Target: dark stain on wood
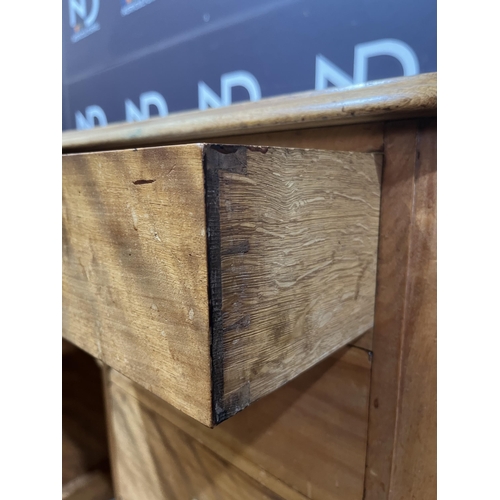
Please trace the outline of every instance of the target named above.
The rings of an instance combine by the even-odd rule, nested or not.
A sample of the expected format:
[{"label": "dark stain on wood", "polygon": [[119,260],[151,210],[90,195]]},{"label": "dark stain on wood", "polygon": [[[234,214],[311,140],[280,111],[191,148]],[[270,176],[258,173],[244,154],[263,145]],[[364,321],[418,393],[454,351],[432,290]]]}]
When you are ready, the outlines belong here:
[{"label": "dark stain on wood", "polygon": [[155,179],[148,180],[146,179],[140,179],[133,182],[134,185],[139,185],[150,184],[155,182]]}]

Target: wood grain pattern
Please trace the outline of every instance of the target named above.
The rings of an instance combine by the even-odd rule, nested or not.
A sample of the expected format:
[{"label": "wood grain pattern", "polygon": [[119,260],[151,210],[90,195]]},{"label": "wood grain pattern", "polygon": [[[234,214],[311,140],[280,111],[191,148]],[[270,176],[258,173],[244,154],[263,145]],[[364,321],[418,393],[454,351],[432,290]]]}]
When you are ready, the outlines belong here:
[{"label": "wood grain pattern", "polygon": [[132,151],[63,156],[63,332],[64,336],[110,366],[129,376],[186,413],[209,425],[211,421],[210,355],[204,185],[201,146],[194,145]]},{"label": "wood grain pattern", "polygon": [[402,344],[400,394],[398,404],[398,417],[395,429],[397,444],[394,450],[391,490],[391,499],[421,498],[431,500],[437,498],[437,403],[437,358],[436,345],[437,323],[437,230],[436,195],[437,169],[436,146],[437,134],[435,121],[420,123],[417,138],[417,159],[415,171],[415,190],[411,248],[408,273],[408,296],[406,308],[406,325]]},{"label": "wood grain pattern", "polygon": [[[367,433],[367,417],[369,397],[371,358],[367,352],[356,348],[346,348],[337,352],[270,395],[258,401],[237,415],[213,429],[208,429],[113,370],[108,373],[108,382],[112,392],[123,394],[124,400],[139,401],[142,414],[149,420],[155,415],[158,422],[161,417],[225,461],[260,483],[280,497],[295,500],[313,499],[318,500],[361,500],[363,494]],[[134,455],[134,447],[154,447],[156,432],[143,427],[127,445],[126,455]],[[133,474],[158,475],[167,469],[168,458],[155,463],[156,470],[145,463],[136,463],[138,470]],[[129,418],[127,409],[121,410],[117,401],[113,410],[121,412],[123,421]],[[181,477],[182,471],[173,468],[169,482]],[[220,476],[214,476],[213,480],[216,486]],[[129,458],[118,457],[117,461],[123,460],[128,462]]]},{"label": "wood grain pattern", "polygon": [[63,316],[64,335],[85,350],[208,426],[217,424],[278,387],[371,328],[373,320],[379,205],[379,159],[373,154],[278,148],[195,145],[72,155],[65,156],[63,165],[64,205]]},{"label": "wood grain pattern", "polygon": [[[384,151],[384,126],[383,122],[350,125],[325,127],[250,134],[243,135],[216,137],[213,142],[224,144],[249,144],[253,145],[264,144],[268,146],[303,148],[313,148],[325,150],[360,152],[369,153]],[[372,351],[372,328],[365,334],[349,344]]]},{"label": "wood grain pattern", "polygon": [[115,486],[119,500],[158,500],[171,499],[232,500],[236,498],[243,500],[272,499],[277,500],[281,498],[214,453],[180,429],[159,415],[151,411],[137,399],[115,385],[110,385],[111,403],[111,427],[115,437]]},{"label": "wood grain pattern", "polygon": [[[213,465],[213,483],[198,478],[194,481],[211,495],[224,495],[236,484],[256,497],[261,494],[293,499],[433,499],[436,491],[435,398],[435,121],[391,121],[385,128],[381,120],[436,114],[436,75],[422,75],[353,89],[329,90],[235,105],[228,108],[180,114],[140,123],[113,125],[104,129],[63,133],[63,151],[82,151],[185,142],[213,138],[214,142],[369,152],[385,152],[386,160],[383,185],[380,249],[378,265],[375,328],[358,339],[348,341],[374,352],[369,423],[366,408],[370,382],[369,354],[359,349],[344,348],[212,430],[208,429],[111,369],[110,384],[150,423],[132,430],[136,440],[143,431],[158,437],[149,428],[152,414],[169,436],[172,431],[182,450],[201,445],[203,460],[188,450],[185,469],[195,476],[207,476],[203,466],[206,457]],[[135,446],[142,446],[141,454],[163,456],[156,443],[121,443],[131,430],[122,428],[119,441],[111,432],[112,452],[124,446],[112,463],[122,462],[122,479],[135,495],[138,490],[134,482],[141,482],[151,474],[149,458],[129,474]],[[139,356],[151,380],[162,376],[162,370],[153,375],[155,361],[161,354],[152,358]],[[163,494],[162,478],[154,477],[149,486],[154,494]],[[92,339],[82,334],[77,340],[97,349]],[[110,356],[118,355],[132,364],[130,355],[108,350]],[[177,478],[185,472],[175,465],[169,468]],[[141,352],[142,344],[134,340],[135,352]],[[366,476],[360,468],[366,457]],[[231,252],[223,258],[235,259]],[[86,217],[87,206],[79,216]],[[181,496],[187,491],[178,486]],[[236,329],[246,325],[236,322]],[[154,183],[137,186],[153,187]]]},{"label": "wood grain pattern", "polygon": [[95,129],[63,132],[62,139],[63,152],[93,151],[165,144],[189,140],[206,140],[227,135],[236,136],[250,133],[299,129],[401,118],[435,114],[437,105],[437,80],[435,72],[408,77],[383,80],[343,89],[328,89],[270,98],[259,101],[235,104],[230,107],[180,113],[161,118],[154,118],[143,122],[117,124]]},{"label": "wood grain pattern", "polygon": [[219,221],[218,231],[210,231],[209,254],[220,252],[221,272],[220,291],[212,272],[211,281],[214,325],[213,330],[215,423],[220,422],[283,384],[372,327],[373,323],[379,207],[379,176],[376,158],[370,154],[333,152],[282,148],[214,148],[207,149],[207,181],[218,194],[214,213],[208,204],[209,220]]},{"label": "wood grain pattern", "polygon": [[436,345],[436,294],[435,185],[436,179],[435,120],[419,125],[418,121],[396,122],[387,125],[385,141],[385,163],[382,186],[381,220],[378,262],[376,307],[373,345],[374,353],[373,364],[365,500],[398,499],[431,499],[436,497]]},{"label": "wood grain pattern", "polygon": [[377,270],[377,288],[373,345],[374,351],[374,366],[372,372],[372,387],[366,483],[367,500],[387,498],[389,488],[392,463],[393,437],[396,421],[397,395],[402,327],[404,320],[404,308],[406,289],[406,272],[408,264],[413,200],[413,179],[415,159],[416,121],[388,124],[386,128],[385,143],[385,158],[382,182],[380,237]]}]

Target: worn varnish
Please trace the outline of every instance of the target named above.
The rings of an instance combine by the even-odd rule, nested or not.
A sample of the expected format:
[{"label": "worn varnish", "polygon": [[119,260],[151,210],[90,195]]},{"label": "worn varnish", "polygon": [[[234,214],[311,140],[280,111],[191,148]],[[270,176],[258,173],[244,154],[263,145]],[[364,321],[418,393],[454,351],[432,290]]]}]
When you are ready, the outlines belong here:
[{"label": "worn varnish", "polygon": [[[278,148],[212,148],[207,151],[207,181],[219,194],[208,206],[209,216],[220,222],[216,232],[210,232],[208,253],[215,256],[220,250],[221,282],[219,289],[215,273],[211,277],[214,334],[213,343],[214,362],[215,421],[219,422],[282,385],[335,350],[368,330],[373,324],[375,274],[379,208],[379,184],[376,160],[373,155]],[[223,380],[216,379],[222,372]]]},{"label": "worn varnish", "polygon": [[[341,89],[331,88],[321,91],[312,91],[264,99],[260,101],[234,104],[230,106],[199,111],[184,112],[142,122],[113,124],[102,128],[62,132],[62,152],[93,151],[156,145],[175,144],[185,141],[205,141],[224,136],[237,136],[254,133],[296,130],[354,123],[362,123],[423,115],[430,116],[435,115],[437,106],[437,77],[435,72],[407,77],[376,81]],[[268,145],[265,141],[257,144]]]},{"label": "worn varnish", "polygon": [[380,158],[370,153],[208,145],[179,146],[64,156],[63,161],[63,215],[64,241],[63,280],[64,336],[189,415],[208,425],[217,424],[280,386],[337,349],[359,337],[373,326],[379,199]]},{"label": "worn varnish", "polygon": [[[264,144],[268,146],[314,148],[325,150],[361,152],[367,153],[384,152],[384,124],[380,122],[340,126],[335,126],[261,133],[256,133],[239,136],[231,136],[217,137],[215,141],[227,144]],[[372,351],[372,328],[350,344]]]},{"label": "worn varnish", "polygon": [[[248,486],[237,486],[241,476],[250,478],[278,497],[293,500],[361,500],[363,494],[371,363],[368,353],[358,348],[345,348],[326,359],[281,388],[252,405],[247,409],[213,429],[208,429],[113,370],[105,372],[110,398],[111,430],[117,439],[113,463],[117,491],[125,498],[142,498],[139,492],[148,492],[147,498],[176,498],[190,498],[185,489],[195,498],[212,498],[212,492],[222,490],[221,498],[228,494],[224,489],[232,477],[234,489],[227,498],[246,498]],[[217,471],[218,463],[226,463],[222,471]],[[165,491],[175,491],[176,495],[167,495]],[[137,493],[127,497],[126,491]],[[195,456],[199,466],[193,466]],[[190,443],[190,449],[186,451],[186,443]],[[212,457],[207,465],[205,457]],[[257,499],[258,492],[251,490]]]},{"label": "worn varnish", "polygon": [[204,183],[201,146],[194,145],[181,147],[67,156],[63,157],[63,331],[64,336],[94,356],[140,383],[178,408],[208,425],[211,421],[210,353]]}]

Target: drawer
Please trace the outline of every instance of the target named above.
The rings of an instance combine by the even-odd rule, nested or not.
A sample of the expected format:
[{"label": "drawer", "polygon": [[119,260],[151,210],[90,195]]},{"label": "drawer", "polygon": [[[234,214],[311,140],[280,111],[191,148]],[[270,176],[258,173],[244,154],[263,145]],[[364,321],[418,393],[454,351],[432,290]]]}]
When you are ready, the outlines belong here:
[{"label": "drawer", "polygon": [[380,193],[380,154],[305,149],[193,144],[187,145],[63,155],[63,336],[187,415],[208,426],[217,425],[373,328]]}]

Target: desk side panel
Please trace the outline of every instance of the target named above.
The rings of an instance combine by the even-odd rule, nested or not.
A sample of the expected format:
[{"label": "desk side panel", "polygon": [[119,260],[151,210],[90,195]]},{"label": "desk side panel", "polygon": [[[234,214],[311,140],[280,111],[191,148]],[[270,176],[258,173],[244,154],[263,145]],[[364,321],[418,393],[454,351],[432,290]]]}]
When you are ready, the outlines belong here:
[{"label": "desk side panel", "polygon": [[[214,393],[214,422],[219,423],[282,385],[372,328],[374,318],[375,284],[380,198],[380,154],[268,147],[207,146],[207,192],[210,233],[209,250],[220,253],[220,285],[213,278],[218,274],[211,271],[211,288],[213,313]],[[210,216],[216,210],[218,217]]]}]

